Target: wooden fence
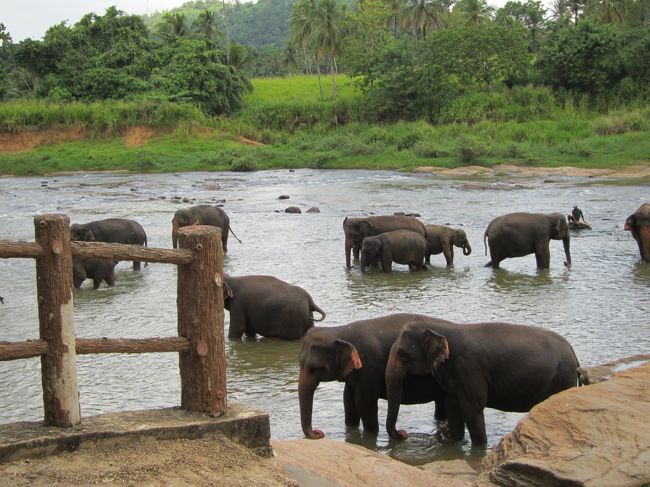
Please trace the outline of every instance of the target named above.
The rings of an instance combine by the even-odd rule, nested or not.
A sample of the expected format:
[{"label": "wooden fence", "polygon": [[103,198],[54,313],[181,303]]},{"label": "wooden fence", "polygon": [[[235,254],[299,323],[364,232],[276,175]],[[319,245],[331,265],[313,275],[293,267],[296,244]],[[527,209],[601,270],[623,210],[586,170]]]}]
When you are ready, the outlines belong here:
[{"label": "wooden fence", "polygon": [[[215,416],[225,413],[227,406],[223,295],[223,253],[220,228],[205,226],[193,226],[179,229],[179,250],[147,248],[135,245],[70,241],[69,217],[59,213],[34,217],[36,242],[0,241],[0,258],[32,258],[36,260],[37,294],[40,338],[21,342],[0,342],[0,361],[13,360],[40,356],[45,425],[71,427],[81,422],[76,363],[76,354],[172,352],[179,353],[181,384],[181,407],[186,410],[203,412]],[[178,337],[136,339],[108,338],[91,339],[75,337],[73,305],[72,257],[109,259],[115,261],[134,260],[174,264],[178,266],[177,295]]]}]

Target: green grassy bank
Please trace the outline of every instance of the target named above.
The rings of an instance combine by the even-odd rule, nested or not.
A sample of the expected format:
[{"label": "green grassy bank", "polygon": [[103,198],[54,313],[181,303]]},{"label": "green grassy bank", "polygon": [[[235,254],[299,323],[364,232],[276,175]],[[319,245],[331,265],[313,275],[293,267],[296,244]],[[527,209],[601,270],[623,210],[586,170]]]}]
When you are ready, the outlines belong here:
[{"label": "green grassy bank", "polygon": [[[572,166],[590,168],[614,168],[650,162],[650,107],[638,107],[604,115],[568,107],[554,107],[545,118],[522,121],[472,116],[472,123],[459,123],[434,126],[424,122],[373,123],[364,120],[363,102],[348,78],[340,76],[336,102],[329,98],[329,83],[324,79],[325,99],[319,100],[316,77],[300,77],[254,81],[256,91],[248,96],[246,107],[237,117],[208,119],[195,107],[165,103],[115,102],[58,105],[41,102],[0,103],[0,137],[46,129],[56,130],[67,127],[82,127],[89,135],[82,140],[55,143],[17,152],[0,152],[0,174],[29,175],[68,171],[121,170],[144,172],[164,172],[210,170],[246,171],[277,168],[352,168],[410,170],[419,166],[457,167],[470,164],[489,166],[506,163],[534,166]],[[129,146],[121,136],[126,128],[134,125],[152,127],[157,133],[142,145]],[[475,112],[484,109],[477,104],[471,108]]]}]

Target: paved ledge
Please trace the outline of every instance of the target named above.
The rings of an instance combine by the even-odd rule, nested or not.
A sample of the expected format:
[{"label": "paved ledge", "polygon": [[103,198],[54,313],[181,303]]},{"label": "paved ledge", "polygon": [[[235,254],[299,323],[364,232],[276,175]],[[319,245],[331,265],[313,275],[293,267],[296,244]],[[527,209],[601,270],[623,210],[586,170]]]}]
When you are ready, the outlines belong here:
[{"label": "paved ledge", "polygon": [[243,404],[229,401],[227,414],[215,418],[199,413],[187,412],[177,407],[164,409],[109,413],[83,418],[79,426],[72,428],[45,427],[41,422],[22,422],[0,425],[0,463],[29,458],[38,458],[66,451],[76,451],[82,443],[88,441],[109,440],[118,445],[127,443],[136,438],[149,437],[160,439],[194,439],[215,433],[219,433],[224,436],[264,455],[271,455],[269,414],[251,408]]}]

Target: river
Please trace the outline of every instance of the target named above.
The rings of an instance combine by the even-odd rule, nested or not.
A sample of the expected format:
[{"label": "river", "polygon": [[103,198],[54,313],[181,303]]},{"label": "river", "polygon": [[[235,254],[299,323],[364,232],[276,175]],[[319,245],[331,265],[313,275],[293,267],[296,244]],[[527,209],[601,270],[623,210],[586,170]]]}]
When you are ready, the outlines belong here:
[{"label": "river", "polygon": [[[171,219],[177,208],[222,201],[241,244],[231,237],[224,267],[230,275],[269,274],[306,289],[328,316],[321,326],[334,326],[396,312],[423,313],[459,322],[502,321],[539,325],[562,334],[573,346],[582,365],[592,365],[650,350],[650,325],[646,314],[650,306],[650,264],[641,264],[635,241],[623,228],[624,219],[649,198],[647,185],[601,184],[589,178],[524,179],[517,181],[462,181],[384,171],[354,171],[284,170],[247,173],[188,173],[149,175],[100,173],[0,179],[2,225],[0,239],[34,241],[34,215],[48,213],[67,213],[74,224],[110,217],[133,218],[144,226],[151,247],[171,248]],[[117,285],[93,290],[89,279],[74,295],[75,327],[79,338],[176,336],[176,267],[152,263],[137,273],[124,261],[116,267]],[[455,267],[445,268],[443,255],[432,256],[432,265],[427,272],[409,273],[406,266],[394,265],[392,274],[362,272],[345,268],[342,222],[346,215],[389,214],[399,211],[420,213],[422,221],[464,228],[474,249],[470,257],[455,249]],[[180,405],[180,389],[177,354],[107,355],[78,356],[78,376],[82,415]],[[269,412],[273,439],[301,438],[297,393],[297,358],[301,341],[251,340],[227,341],[229,398]],[[390,442],[384,430],[376,438],[344,427],[341,383],[322,383],[315,393],[313,426],[323,429],[330,438],[358,443],[413,464],[439,459],[476,456],[469,442],[450,446],[437,440],[432,404],[401,407],[398,425],[412,433],[405,443]],[[499,270],[487,268],[482,238],[486,225],[497,215],[518,211],[567,213],[577,203],[594,229],[572,233],[572,267],[566,270],[561,241],[551,241],[551,270],[536,271],[534,256],[505,260]],[[20,341],[38,337],[35,266],[32,259],[0,259],[0,292],[6,304],[0,306],[0,340]],[[39,359],[0,362],[0,423],[43,419]],[[515,426],[521,415],[486,409],[486,423],[490,447]],[[303,214],[284,213],[288,205],[300,206]],[[380,400],[380,426],[385,420],[386,403]],[[305,213],[312,206],[320,208],[320,213]]]}]

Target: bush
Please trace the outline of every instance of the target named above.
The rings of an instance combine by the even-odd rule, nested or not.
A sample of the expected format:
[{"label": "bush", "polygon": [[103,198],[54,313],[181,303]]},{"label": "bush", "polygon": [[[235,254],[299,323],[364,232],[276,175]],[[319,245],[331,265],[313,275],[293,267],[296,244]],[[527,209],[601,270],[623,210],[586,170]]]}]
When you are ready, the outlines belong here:
[{"label": "bush", "polygon": [[459,141],[457,149],[460,161],[464,164],[471,164],[476,162],[487,153],[485,146],[476,139],[465,136]]}]

